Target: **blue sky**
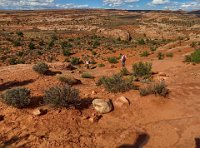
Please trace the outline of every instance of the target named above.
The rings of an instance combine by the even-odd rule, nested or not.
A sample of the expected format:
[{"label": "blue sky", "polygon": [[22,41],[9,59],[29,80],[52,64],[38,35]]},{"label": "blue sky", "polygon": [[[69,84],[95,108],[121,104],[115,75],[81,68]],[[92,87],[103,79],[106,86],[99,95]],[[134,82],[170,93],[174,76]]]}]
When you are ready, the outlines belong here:
[{"label": "blue sky", "polygon": [[79,8],[107,8],[137,10],[161,10],[167,10],[165,9],[176,10],[180,9],[187,10],[199,10],[200,8],[200,0],[0,0],[0,9],[58,9]]}]

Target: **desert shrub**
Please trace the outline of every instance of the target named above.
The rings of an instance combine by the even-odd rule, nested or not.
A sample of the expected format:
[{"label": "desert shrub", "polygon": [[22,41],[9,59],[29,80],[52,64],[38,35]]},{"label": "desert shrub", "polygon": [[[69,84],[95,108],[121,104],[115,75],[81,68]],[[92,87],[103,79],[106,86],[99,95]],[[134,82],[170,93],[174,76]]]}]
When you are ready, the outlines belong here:
[{"label": "desert shrub", "polygon": [[30,42],[29,45],[29,49],[31,50],[35,49],[35,44],[32,42]]},{"label": "desert shrub", "polygon": [[192,53],[190,55],[186,55],[185,58],[185,62],[199,63],[200,63],[200,49],[196,50]]},{"label": "desert shrub", "polygon": [[121,75],[125,76],[130,74],[130,73],[127,69],[126,67],[123,67],[120,72]]},{"label": "desert shrub", "polygon": [[116,57],[109,57],[108,60],[109,63],[113,63],[114,64],[118,63],[118,61]]},{"label": "desert shrub", "polygon": [[33,66],[33,70],[36,72],[40,74],[46,74],[49,69],[49,67],[46,63],[40,62],[38,63]]},{"label": "desert shrub", "polygon": [[9,51],[11,49],[7,48],[4,48],[0,47],[0,52]]},{"label": "desert shrub", "polygon": [[164,58],[164,54],[160,52],[157,54],[157,56],[159,60],[163,60]]},{"label": "desert shrub", "polygon": [[20,51],[16,53],[17,56],[22,57],[24,54],[24,52],[22,51]]},{"label": "desert shrub", "polygon": [[94,78],[94,76],[93,76],[89,73],[86,72],[82,74],[81,77],[84,78]]},{"label": "desert shrub", "polygon": [[173,53],[167,53],[166,56],[169,57],[173,57]]},{"label": "desert shrub", "polygon": [[71,50],[69,49],[63,49],[62,52],[64,56],[70,56],[71,54]]},{"label": "desert shrub", "polygon": [[27,107],[30,103],[30,91],[28,89],[24,88],[15,88],[13,89],[7,90],[2,96],[2,97],[1,101],[8,105],[18,108],[23,108]]},{"label": "desert shrub", "polygon": [[135,63],[133,66],[133,72],[134,76],[139,77],[147,77],[145,78],[150,77],[151,74],[152,64],[147,62],[138,62],[140,63]]},{"label": "desert shrub", "polygon": [[142,57],[146,57],[150,55],[151,54],[147,51],[145,51],[141,53],[140,56]]},{"label": "desert shrub", "polygon": [[55,40],[51,40],[48,44],[48,49],[51,49],[55,44]]},{"label": "desert shrub", "polygon": [[45,91],[44,99],[44,103],[47,104],[54,105],[52,106],[59,107],[66,107],[70,105],[75,105],[77,101],[78,101],[80,97],[79,96],[79,91],[67,85],[58,86],[52,87],[48,90]]},{"label": "desert shrub", "polygon": [[193,42],[189,45],[194,48],[197,46],[197,42]]},{"label": "desert shrub", "polygon": [[13,41],[13,45],[16,46],[14,47],[21,46],[21,40],[19,39],[17,39]]},{"label": "desert shrub", "polygon": [[92,55],[95,55],[98,54],[94,51],[92,51]]},{"label": "desert shrub", "polygon": [[15,65],[18,64],[17,59],[15,58],[10,58],[9,61],[10,66],[11,65]]},{"label": "desert shrub", "polygon": [[62,49],[66,49],[67,48],[68,49],[73,47],[71,43],[65,41],[61,43],[61,45]]},{"label": "desert shrub", "polygon": [[157,48],[152,46],[151,45],[150,49],[152,52],[157,50]]},{"label": "desert shrub", "polygon": [[23,35],[24,35],[22,31],[17,31],[16,34],[21,37],[23,37]]},{"label": "desert shrub", "polygon": [[98,48],[96,47],[100,46],[100,42],[97,40],[95,40],[93,44],[93,48]]},{"label": "desert shrub", "polygon": [[98,86],[103,85],[106,90],[113,93],[122,92],[129,91],[127,90],[133,89],[136,87],[133,84],[133,80],[128,78],[127,79],[123,79],[122,75],[118,74],[117,74],[115,75],[114,75],[110,77],[102,77],[98,80],[97,84]]},{"label": "desert shrub", "polygon": [[76,57],[72,57],[70,60],[70,62],[72,65],[76,65],[80,64],[80,59]]},{"label": "desert shrub", "polygon": [[144,39],[139,39],[138,42],[139,45],[144,45],[145,43]]},{"label": "desert shrub", "polygon": [[39,41],[39,45],[41,46],[45,45],[45,44],[44,40],[40,40],[42,41]]},{"label": "desert shrub", "polygon": [[165,85],[164,81],[160,81],[162,82],[155,83],[143,88],[141,88],[139,89],[140,93],[141,96],[145,96],[151,94],[159,95],[165,97],[168,95],[169,91],[167,88],[166,83]]},{"label": "desert shrub", "polygon": [[101,63],[97,65],[99,66],[97,67],[105,67],[105,64]]},{"label": "desert shrub", "polygon": [[70,76],[64,75],[60,75],[59,77],[58,75],[58,80],[62,83],[60,84],[64,84],[73,85],[78,83],[78,80],[80,84],[81,83],[80,80],[79,80],[76,79]]}]

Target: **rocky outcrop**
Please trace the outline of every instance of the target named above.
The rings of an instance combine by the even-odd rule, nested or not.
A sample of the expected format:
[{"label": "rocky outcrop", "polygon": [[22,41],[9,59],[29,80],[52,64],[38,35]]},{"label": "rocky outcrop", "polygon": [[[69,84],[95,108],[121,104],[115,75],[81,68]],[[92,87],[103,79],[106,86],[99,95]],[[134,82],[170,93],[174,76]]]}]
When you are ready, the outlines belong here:
[{"label": "rocky outcrop", "polygon": [[107,37],[111,37],[116,39],[120,39],[124,41],[129,41],[131,38],[129,32],[125,30],[115,29],[112,30],[108,29],[104,29],[102,28],[97,30],[97,34],[99,34]]}]

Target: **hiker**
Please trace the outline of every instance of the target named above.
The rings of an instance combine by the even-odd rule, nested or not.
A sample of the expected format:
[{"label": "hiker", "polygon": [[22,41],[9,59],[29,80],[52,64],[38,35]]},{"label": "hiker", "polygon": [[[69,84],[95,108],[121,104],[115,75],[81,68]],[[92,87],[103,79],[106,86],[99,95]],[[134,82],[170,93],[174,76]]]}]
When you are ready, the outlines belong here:
[{"label": "hiker", "polygon": [[122,66],[123,67],[125,67],[126,58],[127,57],[123,54],[121,58]]},{"label": "hiker", "polygon": [[89,67],[90,61],[88,59],[86,62],[86,68],[89,69]]}]

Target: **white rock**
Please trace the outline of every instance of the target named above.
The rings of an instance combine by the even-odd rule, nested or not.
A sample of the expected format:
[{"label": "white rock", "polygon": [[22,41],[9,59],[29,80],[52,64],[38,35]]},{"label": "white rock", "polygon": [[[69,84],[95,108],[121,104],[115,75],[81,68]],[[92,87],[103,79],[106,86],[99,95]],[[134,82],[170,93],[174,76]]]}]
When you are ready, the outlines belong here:
[{"label": "white rock", "polygon": [[98,112],[102,114],[109,113],[113,108],[113,106],[110,99],[95,99],[95,101],[94,99],[92,103],[94,108],[97,112]]},{"label": "white rock", "polygon": [[38,116],[43,115],[47,113],[47,110],[45,109],[46,110],[42,109],[35,109],[32,113],[33,115]]},{"label": "white rock", "polygon": [[122,96],[118,98],[114,101],[114,105],[118,107],[121,107],[125,105],[127,106],[130,105],[130,102],[126,97]]}]

